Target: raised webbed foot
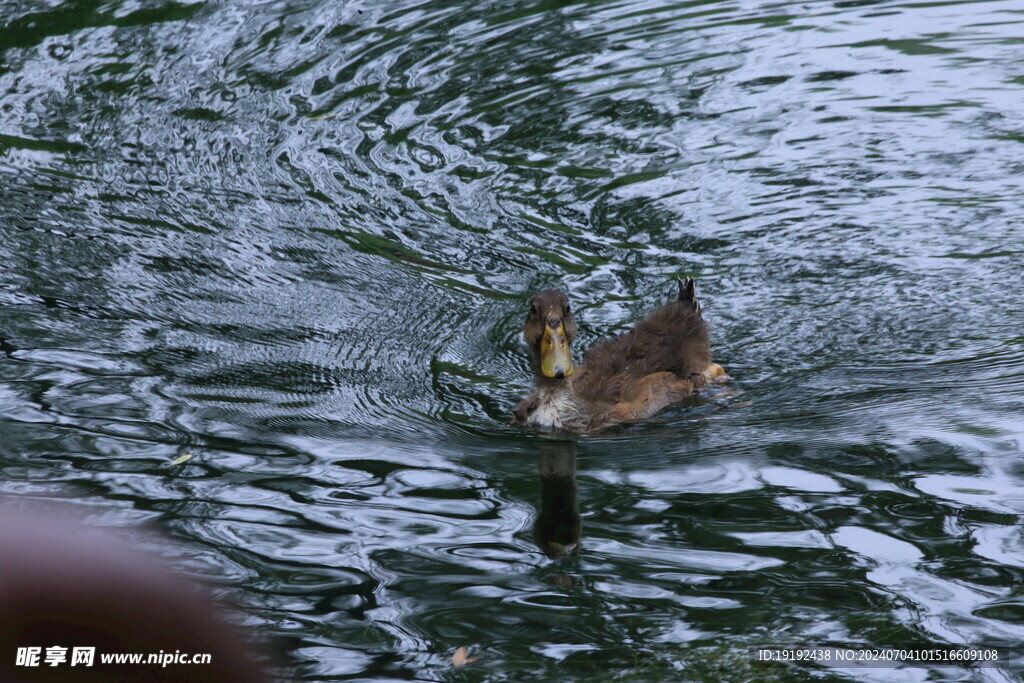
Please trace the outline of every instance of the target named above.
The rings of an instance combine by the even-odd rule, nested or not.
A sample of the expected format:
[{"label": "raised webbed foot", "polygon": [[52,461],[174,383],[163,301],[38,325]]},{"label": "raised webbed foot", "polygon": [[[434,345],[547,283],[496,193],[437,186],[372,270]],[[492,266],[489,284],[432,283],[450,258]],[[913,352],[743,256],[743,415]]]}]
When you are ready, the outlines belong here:
[{"label": "raised webbed foot", "polygon": [[720,382],[724,382],[729,379],[723,367],[720,365],[712,363],[702,373],[706,380],[709,382],[715,381]]}]

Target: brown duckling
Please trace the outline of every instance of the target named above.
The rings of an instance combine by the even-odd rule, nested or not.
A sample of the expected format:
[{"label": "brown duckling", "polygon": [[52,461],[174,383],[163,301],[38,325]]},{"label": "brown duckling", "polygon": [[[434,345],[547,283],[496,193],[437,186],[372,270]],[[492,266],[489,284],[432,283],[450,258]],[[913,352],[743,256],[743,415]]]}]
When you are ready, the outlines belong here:
[{"label": "brown duckling", "polygon": [[678,298],[654,310],[632,330],[592,347],[585,355],[579,368],[574,365],[570,348],[578,330],[567,297],[557,290],[545,289],[532,298],[531,309],[524,326],[524,336],[532,351],[536,390],[522,400],[513,413],[517,424],[579,432],[595,432],[619,423],[642,420],[699,391],[709,381],[721,378],[725,373],[721,366],[710,363],[709,336],[692,279],[679,282]]}]

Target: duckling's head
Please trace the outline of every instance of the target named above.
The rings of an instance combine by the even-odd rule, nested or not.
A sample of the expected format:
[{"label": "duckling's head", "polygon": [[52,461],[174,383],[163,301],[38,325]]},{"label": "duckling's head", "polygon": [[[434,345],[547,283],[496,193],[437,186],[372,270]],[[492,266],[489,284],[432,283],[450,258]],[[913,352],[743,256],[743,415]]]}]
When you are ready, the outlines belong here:
[{"label": "duckling's head", "polygon": [[577,327],[566,295],[556,290],[548,289],[535,294],[531,301],[531,309],[524,326],[524,337],[534,353],[540,375],[552,379],[564,379],[570,377],[574,371],[570,347],[576,336]]}]

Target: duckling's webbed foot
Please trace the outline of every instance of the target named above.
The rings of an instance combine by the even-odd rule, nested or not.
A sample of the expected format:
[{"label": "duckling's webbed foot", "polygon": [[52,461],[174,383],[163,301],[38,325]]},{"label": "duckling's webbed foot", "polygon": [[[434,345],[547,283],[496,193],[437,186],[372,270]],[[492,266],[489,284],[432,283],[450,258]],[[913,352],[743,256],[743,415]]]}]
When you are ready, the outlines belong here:
[{"label": "duckling's webbed foot", "polygon": [[728,376],[722,366],[717,364],[709,364],[702,374],[707,382],[723,382],[727,380]]}]

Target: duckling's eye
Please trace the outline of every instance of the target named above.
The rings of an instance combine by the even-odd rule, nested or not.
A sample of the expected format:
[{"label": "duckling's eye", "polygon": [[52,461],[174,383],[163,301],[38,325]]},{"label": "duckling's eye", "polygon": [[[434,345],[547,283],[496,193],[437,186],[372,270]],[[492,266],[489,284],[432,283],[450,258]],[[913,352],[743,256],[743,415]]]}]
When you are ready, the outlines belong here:
[{"label": "duckling's eye", "polygon": [[531,315],[537,315],[538,311],[538,307],[534,304],[532,305],[531,306]]},{"label": "duckling's eye", "polygon": [[564,309],[564,315],[568,315],[572,312],[571,309],[571,305],[567,304]]}]

